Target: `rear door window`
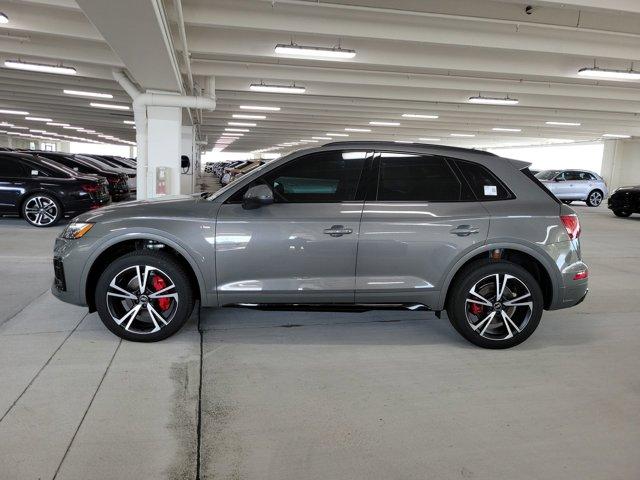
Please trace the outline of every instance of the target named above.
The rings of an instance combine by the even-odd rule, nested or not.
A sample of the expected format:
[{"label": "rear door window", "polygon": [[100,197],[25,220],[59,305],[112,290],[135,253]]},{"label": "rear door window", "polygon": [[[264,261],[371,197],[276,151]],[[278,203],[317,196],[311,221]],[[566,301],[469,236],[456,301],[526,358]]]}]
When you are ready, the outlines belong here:
[{"label": "rear door window", "polygon": [[470,196],[468,190],[444,157],[396,152],[379,152],[379,166],[377,196],[377,201],[426,202],[455,202],[469,200]]},{"label": "rear door window", "polygon": [[25,171],[23,167],[19,161],[15,159],[8,156],[0,156],[0,178],[20,178],[25,177]]}]

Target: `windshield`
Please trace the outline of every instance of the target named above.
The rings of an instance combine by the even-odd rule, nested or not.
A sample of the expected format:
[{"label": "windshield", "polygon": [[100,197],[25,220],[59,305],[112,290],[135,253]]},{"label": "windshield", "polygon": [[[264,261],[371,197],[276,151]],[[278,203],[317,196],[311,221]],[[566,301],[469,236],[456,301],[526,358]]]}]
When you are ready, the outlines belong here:
[{"label": "windshield", "polygon": [[[238,183],[232,182],[222,188],[214,192],[202,192],[202,198],[205,198],[209,200],[213,200],[222,194],[236,187]],[[246,174],[241,177],[242,180],[253,178],[259,174],[268,164],[264,162],[264,164]]]},{"label": "windshield", "polygon": [[544,180],[551,180],[557,176],[562,171],[558,170],[545,170],[540,172],[535,175],[537,179]]}]

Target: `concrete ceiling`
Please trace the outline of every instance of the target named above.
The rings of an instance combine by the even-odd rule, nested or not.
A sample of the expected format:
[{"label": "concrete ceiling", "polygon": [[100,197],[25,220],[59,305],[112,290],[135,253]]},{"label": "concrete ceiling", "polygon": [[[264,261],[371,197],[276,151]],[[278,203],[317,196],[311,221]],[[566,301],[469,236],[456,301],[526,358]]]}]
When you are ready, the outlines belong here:
[{"label": "concrete ceiling", "polygon": [[[132,141],[134,131],[121,121],[132,113],[89,108],[87,99],[61,94],[64,87],[113,93],[113,102],[126,104],[131,101],[112,79],[111,68],[126,68],[142,88],[190,92],[180,31],[183,24],[196,88],[204,85],[204,76],[215,76],[218,110],[194,116],[212,147],[235,114],[241,114],[240,105],[278,106],[278,112],[252,112],[266,116],[265,120],[239,120],[257,124],[226,149],[230,151],[254,151],[337,132],[350,135],[335,139],[374,139],[417,141],[421,138],[439,138],[445,144],[482,147],[596,140],[606,133],[640,136],[640,82],[596,80],[579,77],[577,70],[592,65],[623,70],[640,61],[640,6],[636,0],[491,1],[483,0],[337,0],[326,2],[307,0],[144,0],[133,2],[122,0],[29,0],[18,2],[0,0],[0,8],[11,20],[0,28],[0,58],[72,65],[79,71],[76,77],[3,70],[0,79],[0,108],[19,108]],[[351,60],[327,61],[275,56],[275,44],[292,42],[297,44],[354,49],[357,55]],[[262,82],[269,84],[295,84],[307,88],[302,95],[251,92],[249,85]],[[467,98],[477,95],[518,98],[516,106],[472,105]],[[439,119],[423,120],[403,118],[404,113],[435,114]],[[400,121],[400,126],[370,126],[369,121]],[[546,121],[579,122],[580,126],[549,126]],[[518,128],[521,132],[495,132],[494,128]],[[345,132],[345,128],[368,128],[371,132]],[[295,145],[272,150],[280,153],[299,147]],[[530,15],[525,14],[526,5],[534,7]],[[0,114],[0,122],[13,120]],[[451,137],[461,133],[475,137]]]}]

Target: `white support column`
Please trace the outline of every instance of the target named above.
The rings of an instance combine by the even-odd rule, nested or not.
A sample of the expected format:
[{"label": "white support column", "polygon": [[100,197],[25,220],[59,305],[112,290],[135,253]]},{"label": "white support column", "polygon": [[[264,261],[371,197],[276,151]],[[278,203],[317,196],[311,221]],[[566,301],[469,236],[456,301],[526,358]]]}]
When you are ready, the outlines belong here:
[{"label": "white support column", "polygon": [[195,128],[192,126],[182,126],[182,155],[186,155],[191,160],[191,165],[187,173],[181,173],[180,186],[180,194],[189,194],[194,193],[197,173],[196,168],[198,161],[198,152],[199,150],[195,142]]},{"label": "white support column", "polygon": [[[180,194],[180,186],[182,143],[182,109],[178,107],[147,106],[147,152],[148,168],[146,177],[147,199],[163,195],[175,195]],[[164,169],[166,178],[163,186],[158,177],[159,169]],[[142,182],[142,177],[137,180]]]},{"label": "white support column", "polygon": [[601,173],[611,191],[621,186],[640,184],[640,142],[635,140],[605,140]]}]

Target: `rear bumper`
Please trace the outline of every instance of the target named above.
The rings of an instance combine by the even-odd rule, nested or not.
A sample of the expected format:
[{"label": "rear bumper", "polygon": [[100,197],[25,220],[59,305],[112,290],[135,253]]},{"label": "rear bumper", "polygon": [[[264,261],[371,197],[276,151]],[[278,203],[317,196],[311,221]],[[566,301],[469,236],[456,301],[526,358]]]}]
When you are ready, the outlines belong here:
[{"label": "rear bumper", "polygon": [[72,217],[93,209],[105,206],[111,204],[111,198],[108,196],[100,198],[87,198],[79,200],[70,201],[63,203],[64,217]]}]

